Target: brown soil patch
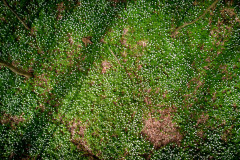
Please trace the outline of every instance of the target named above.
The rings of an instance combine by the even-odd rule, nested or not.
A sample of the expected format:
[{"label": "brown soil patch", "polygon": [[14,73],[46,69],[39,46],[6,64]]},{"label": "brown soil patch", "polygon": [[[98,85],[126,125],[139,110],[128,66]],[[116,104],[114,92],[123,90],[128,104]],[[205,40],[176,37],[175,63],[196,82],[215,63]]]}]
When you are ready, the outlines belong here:
[{"label": "brown soil patch", "polygon": [[[127,44],[127,39],[125,37],[127,34],[129,30],[128,28],[124,28],[123,31],[120,41],[121,45],[127,48],[129,46],[131,46]],[[124,55],[123,57],[125,57]],[[124,52],[125,52],[125,51],[124,50]]]},{"label": "brown soil patch", "polygon": [[179,144],[183,137],[182,136],[178,130],[177,124],[172,121],[171,113],[173,112],[173,108],[168,108],[157,112],[161,113],[160,114],[160,120],[156,120],[155,118],[152,118],[150,113],[149,112],[149,117],[144,123],[145,125],[142,131],[142,133],[146,138],[148,140],[153,144],[155,148],[159,148],[173,142]]},{"label": "brown soil patch", "polygon": [[144,100],[144,102],[147,104],[145,105],[149,105],[153,103],[152,102],[150,98],[149,97],[145,97]]},{"label": "brown soil patch", "polygon": [[102,39],[101,37],[100,42],[106,44],[106,42],[103,37]]},{"label": "brown soil patch", "polygon": [[236,14],[235,10],[232,8],[224,8],[220,11],[222,16],[225,17],[226,17],[226,15],[230,16],[231,17],[235,16]]}]

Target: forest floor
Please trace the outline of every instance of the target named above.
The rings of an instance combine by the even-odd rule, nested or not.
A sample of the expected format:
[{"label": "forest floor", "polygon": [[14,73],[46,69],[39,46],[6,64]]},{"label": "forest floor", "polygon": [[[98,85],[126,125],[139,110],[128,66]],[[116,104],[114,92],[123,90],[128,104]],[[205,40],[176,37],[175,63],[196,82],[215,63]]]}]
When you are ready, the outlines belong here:
[{"label": "forest floor", "polygon": [[239,4],[219,2],[209,12],[196,22],[183,28],[172,36],[175,29],[180,26],[192,21],[201,15],[214,1],[173,1],[147,0],[131,1],[124,3],[118,2],[114,3],[104,0],[58,1],[54,2],[21,0],[12,0],[9,4],[30,28],[28,31],[11,11],[1,2],[0,7],[0,59],[9,62],[14,66],[33,73],[34,77],[28,79],[14,73],[6,67],[0,67],[0,159],[237,159],[240,155],[240,37],[240,13]]}]

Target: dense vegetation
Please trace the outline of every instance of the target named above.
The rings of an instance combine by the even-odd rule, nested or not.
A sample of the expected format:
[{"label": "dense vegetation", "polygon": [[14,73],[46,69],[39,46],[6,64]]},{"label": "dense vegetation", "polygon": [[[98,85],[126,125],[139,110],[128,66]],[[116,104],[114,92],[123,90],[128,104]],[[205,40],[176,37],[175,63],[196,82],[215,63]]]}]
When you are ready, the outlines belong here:
[{"label": "dense vegetation", "polygon": [[[199,20],[195,21],[215,1],[211,0],[202,1],[198,0],[134,0],[130,1],[86,0],[51,1],[39,0],[13,0],[6,1],[26,25],[21,22],[5,3],[0,3],[0,64],[7,62],[9,65],[0,66],[0,153],[1,159],[237,159],[240,155],[240,116],[239,112],[240,100],[240,5],[237,1],[216,1],[216,5],[209,9]],[[10,65],[32,74],[30,78],[19,75],[8,69]],[[195,22],[174,32],[179,27],[189,22]]]}]

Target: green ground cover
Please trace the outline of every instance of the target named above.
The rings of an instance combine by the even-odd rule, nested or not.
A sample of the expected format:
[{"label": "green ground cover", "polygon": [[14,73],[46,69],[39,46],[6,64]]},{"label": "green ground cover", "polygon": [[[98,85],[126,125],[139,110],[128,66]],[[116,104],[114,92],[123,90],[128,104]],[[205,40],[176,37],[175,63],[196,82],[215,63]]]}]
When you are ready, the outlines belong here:
[{"label": "green ground cover", "polygon": [[146,0],[137,0],[124,3],[119,2],[115,3],[105,0],[56,1],[32,0],[13,0],[8,2],[32,30],[28,31],[8,8],[1,2],[0,8],[0,49],[1,59],[34,74],[34,78],[27,79],[14,73],[6,67],[0,67],[0,123],[0,151],[1,159],[133,159],[237,159],[240,155],[240,116],[239,112],[240,100],[240,14],[239,5],[236,1],[232,4],[221,1],[201,19],[195,23],[184,28],[175,36],[170,36],[174,29],[197,18],[211,5],[214,1]]}]

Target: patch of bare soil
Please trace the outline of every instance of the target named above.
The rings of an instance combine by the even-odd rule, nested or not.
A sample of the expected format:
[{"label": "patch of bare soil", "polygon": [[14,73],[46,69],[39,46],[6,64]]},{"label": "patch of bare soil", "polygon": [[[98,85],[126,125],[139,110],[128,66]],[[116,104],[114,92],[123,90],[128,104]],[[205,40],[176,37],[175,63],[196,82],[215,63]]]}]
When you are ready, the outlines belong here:
[{"label": "patch of bare soil", "polygon": [[160,120],[158,120],[154,118],[152,118],[150,113],[149,112],[149,117],[148,119],[144,121],[144,127],[142,131],[142,133],[146,138],[148,140],[153,144],[155,148],[159,148],[166,145],[170,143],[175,143],[179,144],[183,137],[178,130],[177,124],[172,121],[172,116],[173,108],[165,108],[167,109],[157,111],[160,113]]}]

